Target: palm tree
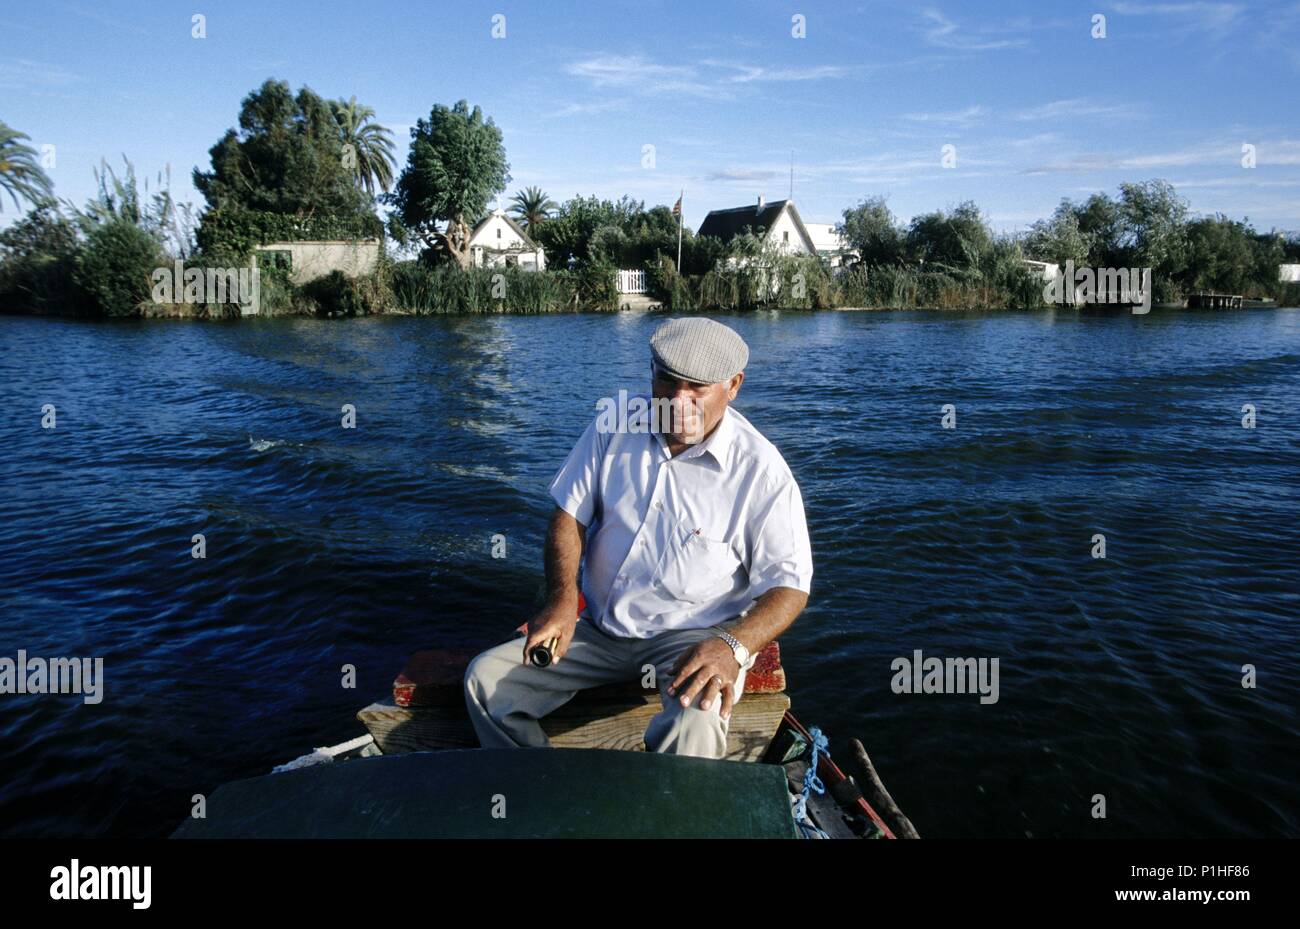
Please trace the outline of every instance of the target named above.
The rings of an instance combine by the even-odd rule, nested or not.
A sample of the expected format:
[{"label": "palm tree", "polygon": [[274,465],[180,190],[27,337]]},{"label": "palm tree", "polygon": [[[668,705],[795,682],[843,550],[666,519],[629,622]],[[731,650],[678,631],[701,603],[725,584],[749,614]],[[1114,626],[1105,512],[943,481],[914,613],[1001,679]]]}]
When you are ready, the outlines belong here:
[{"label": "palm tree", "polygon": [[340,139],[343,144],[355,178],[366,191],[373,195],[377,186],[387,191],[393,184],[394,145],[390,138],[391,130],[369,121],[376,115],[373,108],[358,104],[355,95],[349,100],[332,101],[331,105],[339,127]]},{"label": "palm tree", "polygon": [[[52,183],[39,164],[37,151],[21,142],[31,137],[13,129],[0,120],[0,193],[7,192],[13,201],[16,209],[20,208],[19,196],[35,205],[52,195]],[[0,196],[0,212],[3,212],[3,200]]]},{"label": "palm tree", "polygon": [[539,187],[531,186],[513,196],[509,212],[522,222],[527,232],[531,235],[536,227],[549,218],[558,205],[547,196]]}]

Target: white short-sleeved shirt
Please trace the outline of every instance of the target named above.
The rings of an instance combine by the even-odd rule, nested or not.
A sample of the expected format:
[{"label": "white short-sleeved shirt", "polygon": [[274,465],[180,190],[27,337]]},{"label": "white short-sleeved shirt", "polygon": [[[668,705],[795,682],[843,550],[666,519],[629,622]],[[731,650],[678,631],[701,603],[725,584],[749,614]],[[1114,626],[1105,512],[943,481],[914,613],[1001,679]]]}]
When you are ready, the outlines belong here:
[{"label": "white short-sleeved shirt", "polygon": [[587,528],[582,583],[588,616],[609,634],[646,639],[666,630],[709,627],[738,616],[765,592],[780,585],[809,592],[812,573],[811,551],[800,490],[780,452],[734,409],[728,408],[716,429],[705,441],[672,458],[662,435],[645,431],[602,431],[600,416],[589,425],[549,485],[555,503]]}]

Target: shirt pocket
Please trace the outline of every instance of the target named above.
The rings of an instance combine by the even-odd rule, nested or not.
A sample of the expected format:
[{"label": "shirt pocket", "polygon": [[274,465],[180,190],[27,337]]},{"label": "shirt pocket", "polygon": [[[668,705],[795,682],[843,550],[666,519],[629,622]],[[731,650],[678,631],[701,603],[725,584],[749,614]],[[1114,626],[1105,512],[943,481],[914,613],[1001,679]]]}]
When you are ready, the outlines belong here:
[{"label": "shirt pocket", "polygon": [[675,529],[660,565],[658,583],[672,599],[688,602],[697,603],[722,596],[731,591],[741,561],[728,541],[707,536],[693,528],[683,526]]}]

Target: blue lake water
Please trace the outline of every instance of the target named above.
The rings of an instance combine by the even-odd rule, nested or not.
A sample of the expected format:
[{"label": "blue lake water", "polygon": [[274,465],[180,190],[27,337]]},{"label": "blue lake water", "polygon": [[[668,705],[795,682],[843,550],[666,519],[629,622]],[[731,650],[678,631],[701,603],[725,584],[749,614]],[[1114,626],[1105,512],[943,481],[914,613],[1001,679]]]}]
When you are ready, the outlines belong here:
[{"label": "blue lake water", "polygon": [[[752,359],[737,407],[782,450],[803,490],[816,569],[811,606],[781,640],[795,714],[828,733],[832,748],[860,737],[901,806],[926,836],[1300,836],[1300,311],[1101,313],[1049,311],[1018,313],[772,313],[724,318],[748,340]],[[647,386],[647,339],[659,317],[627,315],[111,323],[0,317],[0,656],[102,656],[106,683],[102,704],[67,695],[0,695],[0,836],[165,836],[189,813],[190,797],[363,732],[354,712],[387,694],[407,655],[420,647],[491,645],[527,617],[539,590],[548,480],[588,420],[596,398]],[[895,694],[890,663],[919,649],[927,656],[999,658],[999,702],[983,706],[974,694]],[[207,559],[189,557],[193,533],[207,536]],[[356,406],[357,429],[340,428],[342,405]],[[941,429],[942,405],[956,406],[956,429]],[[57,427],[41,429],[42,405],[55,405]],[[356,666],[356,689],[340,686],[342,665]],[[508,558],[491,557],[495,533],[506,535]],[[1107,558],[1092,558],[1094,534],[1106,535]],[[1242,428],[1243,404],[1255,406],[1257,428]],[[1106,797],[1107,818],[1092,817],[1094,794]],[[1256,666],[1257,687],[1241,686],[1245,664]]]}]

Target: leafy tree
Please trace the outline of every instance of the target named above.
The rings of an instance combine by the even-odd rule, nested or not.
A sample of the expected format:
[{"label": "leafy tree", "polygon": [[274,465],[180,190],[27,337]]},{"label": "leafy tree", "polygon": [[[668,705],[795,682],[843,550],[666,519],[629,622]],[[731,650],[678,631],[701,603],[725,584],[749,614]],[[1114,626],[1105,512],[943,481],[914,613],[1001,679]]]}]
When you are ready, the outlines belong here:
[{"label": "leafy tree", "polygon": [[[1281,297],[1281,293],[1285,288],[1279,278],[1280,264],[1296,261],[1287,254],[1287,238],[1283,233],[1274,230],[1268,233],[1255,233],[1253,236],[1251,290],[1255,295],[1263,297],[1273,295]],[[1297,286],[1291,283],[1293,289]]]},{"label": "leafy tree", "polygon": [[56,256],[72,254],[78,246],[78,230],[76,225],[63,216],[56,201],[52,199],[44,199],[25,215],[0,233],[0,254],[5,260],[41,256]]},{"label": "leafy tree", "polygon": [[152,271],[167,263],[156,238],[134,223],[119,217],[98,224],[88,233],[85,245],[78,254],[74,276],[77,284],[87,293],[100,313],[110,316],[133,315],[141,302],[149,297]]},{"label": "leafy tree", "polygon": [[1088,264],[1092,237],[1085,234],[1080,225],[1080,216],[1069,200],[1063,200],[1049,219],[1036,221],[1030,228],[1025,241],[1025,250],[1033,259],[1061,264],[1071,260],[1081,267]]},{"label": "leafy tree", "polygon": [[637,223],[645,214],[644,203],[625,196],[617,201],[603,200],[593,196],[586,197],[576,196],[557,208],[553,216],[538,229],[535,239],[545,248],[549,267],[562,267],[571,262],[581,265],[597,261],[599,257],[591,251],[592,240],[598,229],[609,226],[616,227],[625,234],[638,228]]},{"label": "leafy tree", "polygon": [[857,206],[846,209],[843,213],[843,221],[837,225],[836,230],[859,254],[861,262],[867,265],[902,265],[905,260],[905,237],[883,197],[863,199]]},{"label": "leafy tree", "polygon": [[1256,275],[1256,243],[1253,231],[1249,226],[1219,215],[1194,220],[1186,225],[1187,253],[1186,272],[1181,278],[1186,291],[1222,291],[1232,293],[1244,293]]},{"label": "leafy tree", "polygon": [[[29,135],[16,131],[0,120],[0,194],[7,192],[17,210],[20,206],[19,197],[35,205],[52,195],[52,183],[39,164],[36,150],[24,144],[22,140],[30,140]],[[0,195],[0,212],[3,212],[3,197]]]},{"label": "leafy tree", "polygon": [[1181,274],[1187,260],[1187,238],[1185,226],[1188,214],[1188,204],[1167,181],[1151,180],[1145,182],[1120,184],[1120,211],[1124,231],[1123,240],[1131,265],[1153,268],[1159,284],[1160,279],[1168,280]]},{"label": "leafy tree", "polygon": [[592,235],[589,242],[589,258],[594,264],[621,266],[624,262],[625,253],[629,250],[630,241],[628,236],[620,227],[611,224],[599,227]]},{"label": "leafy tree", "polygon": [[[625,228],[628,236],[628,243],[623,256],[623,267],[647,267],[654,263],[656,256],[668,256],[676,263],[678,236],[678,218],[674,216],[671,208],[665,205],[657,205],[649,210],[636,213],[630,217]],[[688,229],[682,229],[682,247],[684,263],[694,235]]]},{"label": "leafy tree", "polygon": [[485,120],[478,105],[471,110],[463,99],[450,108],[435,104],[428,119],[420,119],[411,131],[412,139],[408,159],[390,199],[403,224],[434,253],[447,256],[463,267],[469,265],[469,240],[472,223],[485,214],[488,202],[505,189],[510,180],[501,131],[490,118]]},{"label": "leafy tree", "polygon": [[359,104],[353,95],[349,100],[340,99],[331,103],[338,124],[340,140],[343,146],[342,160],[345,170],[350,170],[356,182],[369,194],[374,195],[377,188],[387,191],[393,184],[394,148],[390,130],[370,121],[376,116],[373,108]]},{"label": "leafy tree", "polygon": [[521,223],[530,236],[552,215],[558,205],[539,187],[531,186],[516,194],[511,198],[512,205],[508,211]]},{"label": "leafy tree", "polygon": [[1124,244],[1125,224],[1121,205],[1104,192],[1098,192],[1080,204],[1063,198],[1051,217],[1033,224],[1026,238],[1026,248],[1034,259],[1063,263],[1072,259],[1079,265],[1099,267],[1116,267],[1124,265],[1127,257]]},{"label": "leafy tree", "polygon": [[1088,245],[1088,263],[1096,267],[1119,267],[1125,263],[1122,244],[1123,228],[1123,219],[1120,205],[1105,193],[1092,194],[1081,206],[1074,207],[1080,232]]},{"label": "leafy tree", "polygon": [[332,104],[305,87],[293,96],[287,82],[269,80],[242,100],[238,130],[232,128],[210,149],[211,171],[194,170],[193,183],[208,203],[198,230],[199,246],[206,252],[243,251],[256,242],[260,213],[310,220],[322,215],[340,223],[358,223],[374,217],[372,199],[358,183],[354,171],[343,163],[343,134]]},{"label": "leafy tree", "polygon": [[992,234],[982,217],[978,208],[972,201],[965,201],[948,214],[941,210],[914,217],[907,233],[906,240],[908,252],[921,263],[937,266],[936,270],[946,269],[963,270],[977,265],[992,246]]},{"label": "leafy tree", "polygon": [[0,233],[0,307],[21,312],[67,311],[79,309],[82,297],[73,280],[80,241],[78,226],[61,214],[57,202],[52,199],[44,199],[22,218]]},{"label": "leafy tree", "polygon": [[1281,246],[1283,250],[1283,257],[1285,262],[1292,263],[1300,262],[1300,232],[1293,232],[1285,234],[1278,232],[1277,236],[1281,241]]},{"label": "leafy tree", "polygon": [[688,236],[684,237],[682,257],[682,273],[686,275],[697,275],[706,273],[716,267],[727,255],[727,246],[715,236]]}]

